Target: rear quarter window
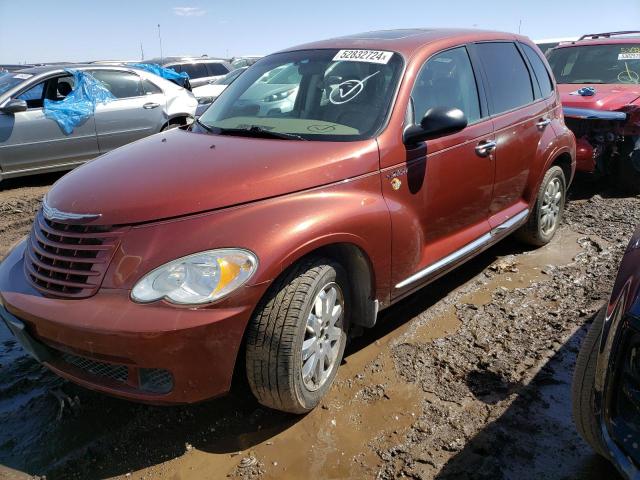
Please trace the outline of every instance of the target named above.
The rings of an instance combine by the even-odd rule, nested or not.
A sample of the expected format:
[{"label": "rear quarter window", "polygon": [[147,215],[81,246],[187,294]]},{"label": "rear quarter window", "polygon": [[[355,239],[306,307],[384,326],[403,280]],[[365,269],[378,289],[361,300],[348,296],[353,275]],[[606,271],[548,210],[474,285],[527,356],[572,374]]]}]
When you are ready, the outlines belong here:
[{"label": "rear quarter window", "polygon": [[493,104],[492,113],[499,114],[520,107],[533,102],[534,96],[531,78],[524,60],[514,43],[508,42],[490,42],[476,44],[476,50],[485,70],[488,86]]},{"label": "rear quarter window", "polygon": [[542,97],[545,98],[549,96],[553,91],[553,84],[550,78],[549,73],[538,53],[528,45],[524,44],[520,44],[531,65],[541,91]]}]

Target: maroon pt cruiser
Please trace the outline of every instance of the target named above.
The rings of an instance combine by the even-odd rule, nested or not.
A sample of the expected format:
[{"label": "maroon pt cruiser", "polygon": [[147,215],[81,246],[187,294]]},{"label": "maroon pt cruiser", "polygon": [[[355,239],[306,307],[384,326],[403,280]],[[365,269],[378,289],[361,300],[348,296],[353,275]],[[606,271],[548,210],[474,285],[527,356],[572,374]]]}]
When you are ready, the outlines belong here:
[{"label": "maroon pt cruiser", "polygon": [[47,194],[28,239],[18,244],[0,265],[0,315],[26,349],[56,373],[86,387],[128,399],[158,404],[191,403],[227,393],[235,368],[245,371],[256,399],[269,407],[299,413],[313,409],[330,387],[341,362],[350,325],[373,327],[380,312],[513,232],[532,245],[549,243],[558,226],[575,166],[575,137],[565,126],[555,84],[544,56],[527,38],[511,34],[468,30],[400,30],[365,33],[301,46],[265,57],[239,77],[189,129],[165,132],[118,149],[64,176]]}]

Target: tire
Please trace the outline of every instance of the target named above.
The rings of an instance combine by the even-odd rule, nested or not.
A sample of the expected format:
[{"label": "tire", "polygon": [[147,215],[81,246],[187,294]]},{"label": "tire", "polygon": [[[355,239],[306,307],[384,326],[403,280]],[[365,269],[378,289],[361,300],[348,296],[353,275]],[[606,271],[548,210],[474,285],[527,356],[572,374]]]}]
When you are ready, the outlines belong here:
[{"label": "tire", "polygon": [[[558,166],[553,166],[546,172],[538,192],[534,208],[529,217],[526,224],[521,227],[516,233],[517,237],[522,241],[528,244],[539,247],[547,244],[552,240],[561,222],[564,210],[566,199],[566,181],[563,170]],[[553,224],[548,223],[548,213],[553,213]],[[554,190],[549,191],[551,184],[558,188],[553,195]],[[547,197],[548,194],[554,196]]]},{"label": "tire", "polygon": [[623,155],[619,158],[615,174],[615,187],[623,193],[626,193],[634,195],[640,194],[640,150],[633,150],[629,155]]},{"label": "tire", "polygon": [[596,316],[587,334],[582,343],[576,362],[572,384],[572,404],[573,418],[577,429],[581,437],[601,456],[608,459],[607,449],[602,438],[600,423],[595,411],[594,398],[595,393],[594,386],[598,350],[606,311],[604,307]]},{"label": "tire", "polygon": [[[275,282],[257,308],[248,327],[246,346],[246,372],[249,385],[254,395],[261,404],[274,409],[298,414],[308,412],[317,406],[332,384],[343,356],[349,323],[350,290],[345,271],[338,263],[325,258],[311,258],[296,265],[285,275]],[[326,298],[330,303],[332,296],[335,291],[334,308],[325,309],[336,315],[322,316],[322,300],[315,301],[319,298]],[[322,323],[313,321],[312,313],[321,317]],[[334,322],[335,327],[321,325]],[[308,357],[303,361],[303,348]],[[341,302],[341,310],[335,309]],[[318,364],[325,368],[319,369]]]},{"label": "tire", "polygon": [[173,119],[172,122],[174,123],[169,123],[163,126],[161,130],[161,132],[163,132],[181,127],[183,124],[178,122],[181,119]]}]

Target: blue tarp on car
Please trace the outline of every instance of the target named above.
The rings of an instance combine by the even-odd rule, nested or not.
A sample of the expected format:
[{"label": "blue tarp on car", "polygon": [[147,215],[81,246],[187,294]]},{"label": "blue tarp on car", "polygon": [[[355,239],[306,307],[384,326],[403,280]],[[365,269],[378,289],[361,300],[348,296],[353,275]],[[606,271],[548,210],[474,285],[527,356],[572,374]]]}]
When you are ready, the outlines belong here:
[{"label": "blue tarp on car", "polygon": [[185,72],[178,72],[173,69],[161,66],[161,65],[150,63],[149,64],[143,63],[128,63],[129,66],[147,71],[179,85],[186,88],[190,76]]},{"label": "blue tarp on car", "polygon": [[94,114],[96,105],[100,103],[106,103],[116,99],[109,90],[106,89],[103,84],[88,73],[81,71],[69,69],[67,72],[73,75],[74,79],[74,84],[73,89],[63,100],[57,101],[44,99],[44,113],[45,117],[56,121],[66,135],[70,135],[76,127]]}]

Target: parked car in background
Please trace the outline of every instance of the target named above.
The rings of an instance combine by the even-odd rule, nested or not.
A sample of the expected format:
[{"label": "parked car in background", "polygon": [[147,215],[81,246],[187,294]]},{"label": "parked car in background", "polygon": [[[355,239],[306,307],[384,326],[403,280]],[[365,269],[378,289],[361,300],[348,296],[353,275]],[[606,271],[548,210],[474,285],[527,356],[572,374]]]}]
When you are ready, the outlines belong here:
[{"label": "parked car in background", "polygon": [[549,50],[557,46],[562,43],[566,43],[578,40],[580,38],[576,36],[577,37],[565,37],[555,38],[539,39],[534,41],[538,47],[542,52],[546,54]]},{"label": "parked car in background", "polygon": [[585,35],[578,41],[560,45],[549,52],[548,59],[560,89],[566,122],[577,137],[578,144],[577,167],[579,171],[610,177],[620,190],[635,193],[640,192],[640,37],[638,32],[616,32]]},{"label": "parked car in background", "polygon": [[232,70],[232,71],[223,77],[212,80],[205,84],[193,89],[193,93],[198,101],[198,107],[196,112],[196,116],[201,115],[218,96],[249,67],[243,67]]},{"label": "parked car in background", "polygon": [[230,60],[231,65],[236,69],[251,66],[263,57],[262,55],[252,55],[254,56],[249,56],[235,57]]},{"label": "parked car in background", "polygon": [[[333,383],[352,326],[373,327],[380,312],[514,232],[528,244],[541,246],[552,240],[562,217],[566,191],[574,175],[575,137],[564,125],[559,99],[545,58],[529,39],[513,34],[472,30],[409,29],[367,33],[304,45],[267,56],[240,75],[189,129],[175,129],[111,152],[61,178],[46,195],[29,239],[18,244],[0,265],[0,315],[27,350],[55,372],[82,385],[123,398],[159,404],[190,403],[227,393],[235,370],[245,370],[254,396],[265,406],[300,414],[316,407]],[[287,85],[287,95],[264,86],[274,80]],[[289,102],[276,108],[264,108],[272,100]]]},{"label": "parked car in background", "polygon": [[597,316],[583,342],[577,359],[573,381],[573,415],[579,433],[597,453],[614,463],[622,475],[629,479],[640,478],[640,449],[638,445],[640,438],[640,228],[638,228],[630,242],[621,263],[608,305]]},{"label": "parked car in background", "polygon": [[23,69],[32,67],[34,65],[24,64],[0,64],[0,72],[15,71]]},{"label": "parked car in background", "polygon": [[[0,179],[37,173],[70,169],[101,154],[131,142],[174,126],[185,125],[194,117],[197,103],[192,93],[157,76],[141,70],[112,66],[88,65],[69,65],[64,68],[53,66],[36,67],[0,75]],[[45,115],[44,100],[61,101],[74,90],[74,79],[69,70],[78,70],[89,73],[103,84],[116,99],[112,102],[97,105],[93,117],[77,126],[71,134],[66,134],[55,121]]]},{"label": "parked car in background", "polygon": [[183,72],[189,74],[189,82],[192,88],[203,85],[212,80],[222,77],[234,69],[227,60],[213,58],[206,56],[200,57],[169,57],[157,58],[146,60],[140,63],[156,64],[173,69],[179,73]]}]

